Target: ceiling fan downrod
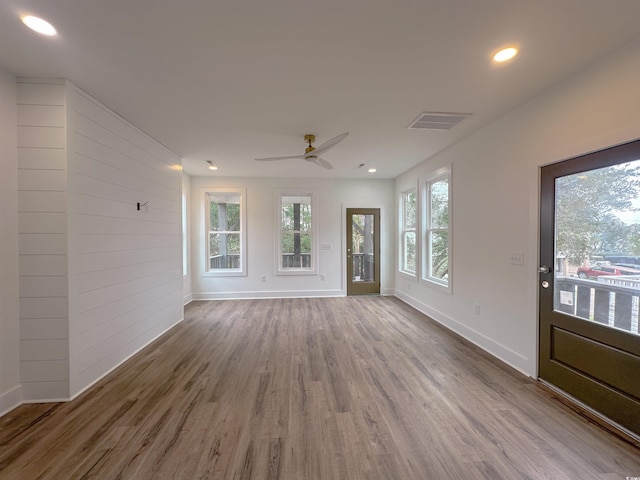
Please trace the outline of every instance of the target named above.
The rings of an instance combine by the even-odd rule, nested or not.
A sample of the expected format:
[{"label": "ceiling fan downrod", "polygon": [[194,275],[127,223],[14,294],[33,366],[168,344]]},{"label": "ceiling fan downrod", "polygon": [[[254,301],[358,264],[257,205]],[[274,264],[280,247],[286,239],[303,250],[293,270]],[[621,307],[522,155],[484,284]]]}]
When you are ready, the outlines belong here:
[{"label": "ceiling fan downrod", "polygon": [[305,154],[307,154],[316,149],[312,145],[312,143],[315,142],[315,135],[311,134],[307,134],[304,138],[305,142],[308,142],[308,146],[305,150]]}]

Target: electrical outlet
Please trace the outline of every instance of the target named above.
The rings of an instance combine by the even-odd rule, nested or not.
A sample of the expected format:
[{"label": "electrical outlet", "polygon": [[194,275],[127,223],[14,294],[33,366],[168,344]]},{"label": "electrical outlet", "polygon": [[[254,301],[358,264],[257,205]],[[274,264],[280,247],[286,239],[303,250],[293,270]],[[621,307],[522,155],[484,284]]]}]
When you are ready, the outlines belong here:
[{"label": "electrical outlet", "polygon": [[522,253],[511,253],[510,257],[509,258],[509,263],[515,265],[524,265],[524,254]]},{"label": "electrical outlet", "polygon": [[321,274],[320,276],[320,280],[323,281],[327,280],[326,279],[326,275],[325,274]]},{"label": "electrical outlet", "polygon": [[262,282],[266,282],[266,275],[261,275],[260,280]]},{"label": "electrical outlet", "polygon": [[474,303],[474,311],[475,315],[480,315],[480,304],[478,303]]}]

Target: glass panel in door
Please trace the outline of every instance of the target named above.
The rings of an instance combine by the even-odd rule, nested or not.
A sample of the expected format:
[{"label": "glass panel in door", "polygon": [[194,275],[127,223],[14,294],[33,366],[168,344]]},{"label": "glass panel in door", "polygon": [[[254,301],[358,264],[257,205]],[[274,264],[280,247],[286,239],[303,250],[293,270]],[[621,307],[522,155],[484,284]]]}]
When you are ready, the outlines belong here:
[{"label": "glass panel in door", "polygon": [[354,214],[352,217],[353,226],[352,231],[352,244],[353,248],[352,255],[352,281],[357,282],[371,282],[375,281],[375,272],[374,268],[375,263],[374,252],[374,219],[373,215],[367,214]]},{"label": "glass panel in door", "polygon": [[555,255],[554,310],[572,315],[579,319],[638,335],[638,302],[640,290],[640,159],[632,162],[604,167],[555,178]]}]

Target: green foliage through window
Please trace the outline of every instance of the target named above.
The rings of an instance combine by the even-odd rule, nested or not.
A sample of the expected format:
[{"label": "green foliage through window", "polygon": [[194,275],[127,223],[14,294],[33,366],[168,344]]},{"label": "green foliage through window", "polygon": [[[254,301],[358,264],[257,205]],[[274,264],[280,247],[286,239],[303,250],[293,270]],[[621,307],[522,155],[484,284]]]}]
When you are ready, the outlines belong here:
[{"label": "green foliage through window", "polygon": [[615,253],[619,255],[640,255],[640,202],[638,198],[640,191],[640,160],[633,162],[607,167],[557,178],[556,183],[556,255],[567,259],[571,265],[580,265],[588,259]]},{"label": "green foliage through window", "polygon": [[412,191],[404,192],[401,197],[402,207],[401,213],[402,217],[401,222],[401,247],[400,270],[406,273],[415,274],[416,270],[416,232],[417,210],[417,192],[413,189]]},{"label": "green foliage through window", "polygon": [[241,260],[241,195],[234,192],[208,193],[209,205],[209,231],[208,236],[209,270],[218,270],[239,269]]},{"label": "green foliage through window", "polygon": [[450,201],[449,190],[450,174],[447,169],[446,173],[442,173],[425,183],[425,204],[424,247],[425,257],[423,261],[424,268],[423,278],[445,286],[449,286],[450,274],[449,270],[450,246],[449,230],[450,220]]},{"label": "green foliage through window", "polygon": [[313,243],[313,228],[312,195],[282,195],[280,205],[280,237],[281,269],[307,269],[311,267]]}]

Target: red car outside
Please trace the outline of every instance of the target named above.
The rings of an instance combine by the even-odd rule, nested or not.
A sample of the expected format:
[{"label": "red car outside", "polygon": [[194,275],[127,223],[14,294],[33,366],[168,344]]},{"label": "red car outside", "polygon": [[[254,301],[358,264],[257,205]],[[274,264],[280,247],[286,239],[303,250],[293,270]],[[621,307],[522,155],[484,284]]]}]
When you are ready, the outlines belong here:
[{"label": "red car outside", "polygon": [[597,264],[590,267],[579,267],[577,270],[578,277],[583,279],[592,278],[596,278],[600,276],[613,275],[640,275],[640,270],[631,269],[614,265],[609,265]]}]

